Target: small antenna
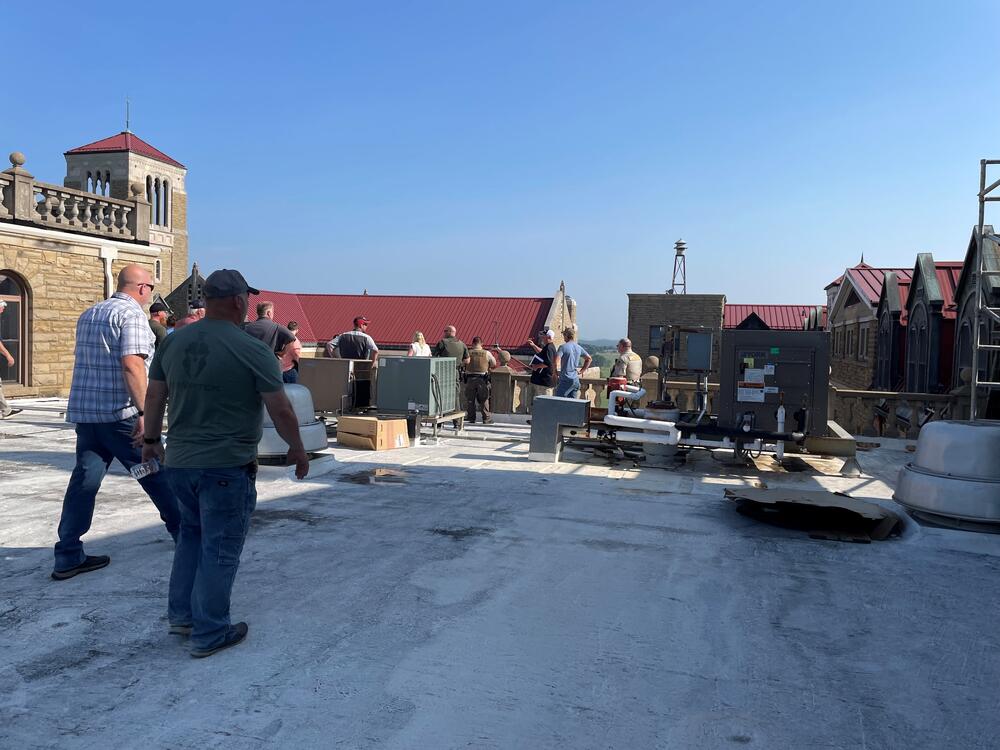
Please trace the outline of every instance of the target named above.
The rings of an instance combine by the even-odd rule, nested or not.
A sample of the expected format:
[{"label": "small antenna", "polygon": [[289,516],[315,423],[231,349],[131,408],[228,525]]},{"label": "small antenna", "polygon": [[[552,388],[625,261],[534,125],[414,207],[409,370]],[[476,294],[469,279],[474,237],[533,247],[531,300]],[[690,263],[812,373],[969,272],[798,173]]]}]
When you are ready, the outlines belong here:
[{"label": "small antenna", "polygon": [[126,133],[130,132],[130,101],[128,95],[126,95],[125,100],[125,131]]}]

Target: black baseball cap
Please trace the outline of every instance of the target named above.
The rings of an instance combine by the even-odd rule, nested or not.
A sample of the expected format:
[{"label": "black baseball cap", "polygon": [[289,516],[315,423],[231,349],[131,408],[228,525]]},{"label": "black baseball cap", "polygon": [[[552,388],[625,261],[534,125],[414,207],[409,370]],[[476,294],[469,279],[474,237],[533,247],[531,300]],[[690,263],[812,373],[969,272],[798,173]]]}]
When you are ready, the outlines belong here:
[{"label": "black baseball cap", "polygon": [[206,299],[221,298],[241,295],[248,292],[252,294],[260,294],[259,290],[250,286],[239,271],[231,269],[219,269],[210,274],[206,280],[203,288],[203,292]]},{"label": "black baseball cap", "polygon": [[149,310],[152,315],[159,312],[169,312],[169,307],[162,302],[156,302],[151,305]]}]

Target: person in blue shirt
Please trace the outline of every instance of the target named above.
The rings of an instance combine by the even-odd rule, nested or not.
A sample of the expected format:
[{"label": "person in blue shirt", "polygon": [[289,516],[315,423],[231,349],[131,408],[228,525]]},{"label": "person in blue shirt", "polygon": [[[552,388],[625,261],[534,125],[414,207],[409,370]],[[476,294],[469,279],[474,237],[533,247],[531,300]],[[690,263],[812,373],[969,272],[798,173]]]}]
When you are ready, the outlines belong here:
[{"label": "person in blue shirt", "polygon": [[575,332],[572,328],[568,328],[563,331],[564,342],[559,348],[557,354],[560,365],[560,372],[554,395],[559,397],[578,398],[580,390],[580,374],[591,366],[592,358],[575,340],[576,336]]}]

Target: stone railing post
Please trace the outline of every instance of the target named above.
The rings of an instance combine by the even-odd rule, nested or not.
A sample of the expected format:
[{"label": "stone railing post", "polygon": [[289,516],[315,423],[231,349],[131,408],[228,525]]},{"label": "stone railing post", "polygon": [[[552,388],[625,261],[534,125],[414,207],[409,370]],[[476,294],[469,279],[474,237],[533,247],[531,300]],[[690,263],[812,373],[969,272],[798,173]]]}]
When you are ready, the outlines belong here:
[{"label": "stone railing post", "polygon": [[133,239],[140,242],[149,242],[150,204],[144,197],[144,188],[139,182],[133,182],[130,186],[131,197],[130,199],[134,206],[133,210],[128,213],[127,225]]},{"label": "stone railing post", "polygon": [[494,413],[507,414],[514,413],[514,391],[512,373],[509,367],[501,366],[490,373],[491,386],[490,403],[491,409]]},{"label": "stone railing post", "polygon": [[26,160],[23,153],[14,151],[8,156],[12,166],[3,173],[11,178],[10,191],[10,197],[6,203],[7,213],[13,220],[32,221],[36,219],[33,193],[34,177],[22,168]]}]

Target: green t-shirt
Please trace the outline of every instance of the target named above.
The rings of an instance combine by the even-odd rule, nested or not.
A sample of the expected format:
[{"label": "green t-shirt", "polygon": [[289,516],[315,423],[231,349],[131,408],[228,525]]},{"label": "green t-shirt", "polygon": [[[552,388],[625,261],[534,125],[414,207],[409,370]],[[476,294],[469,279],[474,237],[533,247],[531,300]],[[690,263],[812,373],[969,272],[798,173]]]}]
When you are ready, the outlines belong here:
[{"label": "green t-shirt", "polygon": [[444,337],[438,341],[433,351],[433,355],[437,357],[452,357],[456,358],[457,367],[461,368],[465,359],[469,357],[468,350],[464,342],[457,338],[458,337]]},{"label": "green t-shirt", "polygon": [[262,393],[277,391],[283,387],[278,359],[266,345],[229,322],[205,318],[196,325],[184,327],[167,337],[158,347],[150,368],[149,379],[166,382],[168,390],[169,422],[166,462],[168,466],[182,468],[230,468],[244,465],[255,459],[262,432]]}]

